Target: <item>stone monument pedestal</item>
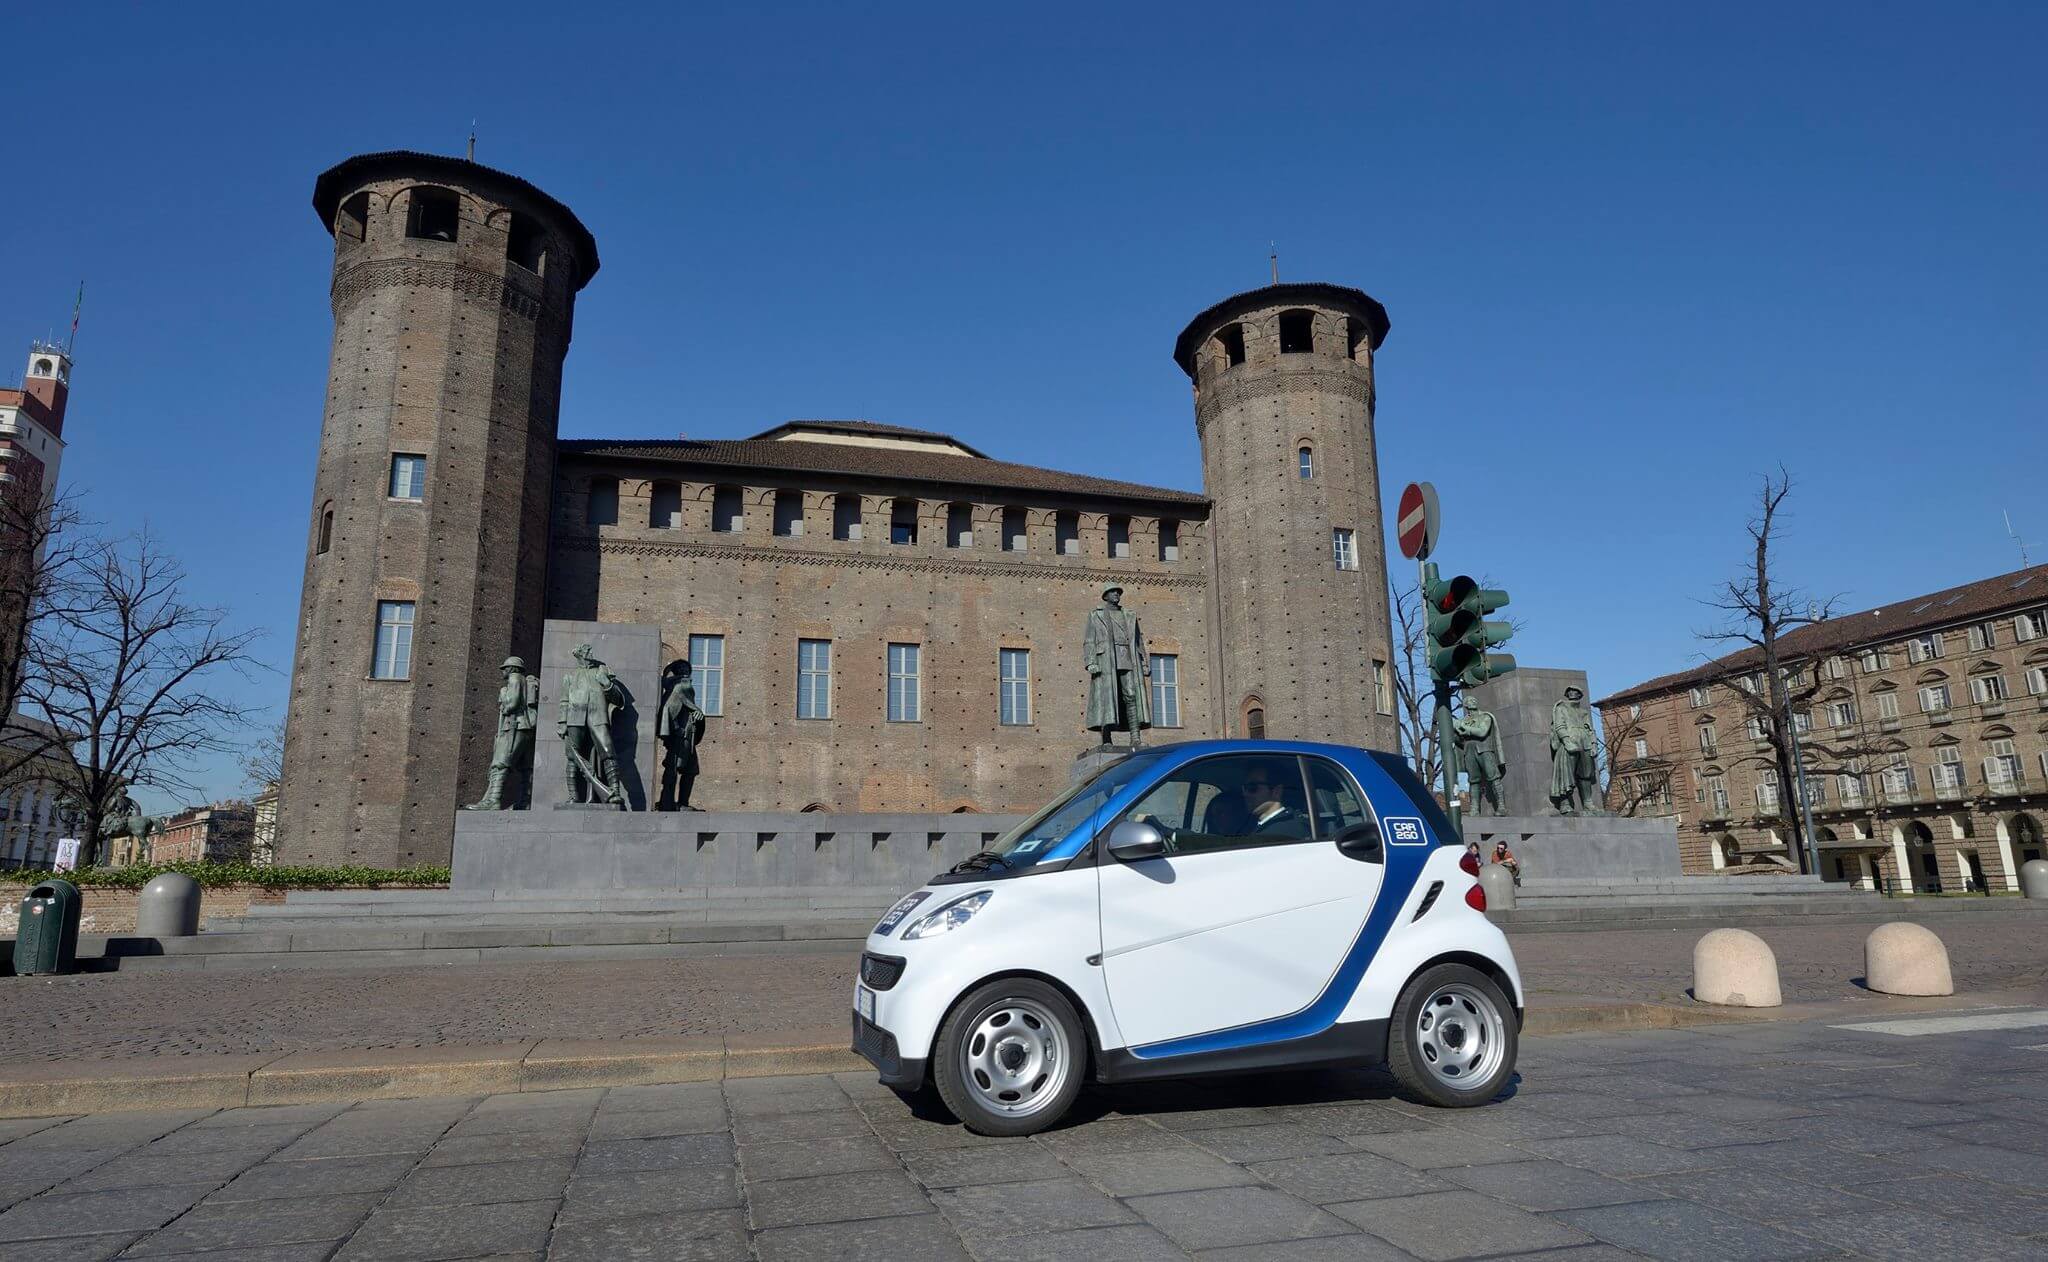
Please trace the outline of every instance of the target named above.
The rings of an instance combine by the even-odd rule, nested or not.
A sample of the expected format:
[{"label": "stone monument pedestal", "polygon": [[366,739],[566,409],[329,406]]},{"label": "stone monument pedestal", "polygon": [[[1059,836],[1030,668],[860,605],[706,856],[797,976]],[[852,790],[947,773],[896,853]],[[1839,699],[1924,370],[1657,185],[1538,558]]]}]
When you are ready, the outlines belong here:
[{"label": "stone monument pedestal", "polygon": [[1070,773],[1070,784],[1079,784],[1090,778],[1102,768],[1118,761],[1134,751],[1127,745],[1118,744],[1107,746],[1091,746],[1077,754]]},{"label": "stone monument pedestal", "polygon": [[1600,816],[1529,816],[1467,817],[1462,820],[1465,840],[1480,843],[1482,859],[1489,859],[1495,842],[1505,841],[1521,864],[1524,880],[1671,880],[1682,876],[1675,818]]}]

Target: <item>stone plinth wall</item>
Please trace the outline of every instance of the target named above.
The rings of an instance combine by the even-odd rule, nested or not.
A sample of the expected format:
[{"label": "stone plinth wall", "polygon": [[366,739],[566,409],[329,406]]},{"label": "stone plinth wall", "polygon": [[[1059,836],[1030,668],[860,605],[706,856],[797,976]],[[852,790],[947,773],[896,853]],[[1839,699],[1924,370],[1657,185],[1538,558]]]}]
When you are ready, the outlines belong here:
[{"label": "stone plinth wall", "polygon": [[1483,854],[1489,856],[1496,841],[1505,840],[1522,865],[1524,877],[1578,879],[1674,879],[1682,875],[1675,821],[1665,818],[1566,816],[1465,817],[1463,827],[1466,840],[1480,842]]},{"label": "stone plinth wall", "polygon": [[889,887],[915,885],[990,844],[1024,817],[992,814],[835,814],[816,812],[680,812],[646,813],[524,811],[463,814],[456,822],[453,886],[457,891],[664,890],[698,887]]}]

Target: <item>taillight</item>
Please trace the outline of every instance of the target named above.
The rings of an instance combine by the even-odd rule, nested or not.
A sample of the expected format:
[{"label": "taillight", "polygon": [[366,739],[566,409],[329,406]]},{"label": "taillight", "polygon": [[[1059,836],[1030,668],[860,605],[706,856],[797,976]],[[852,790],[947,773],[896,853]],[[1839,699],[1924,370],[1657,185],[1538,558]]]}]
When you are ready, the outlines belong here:
[{"label": "taillight", "polygon": [[1487,909],[1487,901],[1483,888],[1476,883],[1467,889],[1464,897],[1467,904],[1475,910],[1484,913]]},{"label": "taillight", "polygon": [[1468,874],[1477,877],[1480,872],[1480,863],[1478,857],[1468,851],[1462,855],[1459,861],[1459,867]]}]

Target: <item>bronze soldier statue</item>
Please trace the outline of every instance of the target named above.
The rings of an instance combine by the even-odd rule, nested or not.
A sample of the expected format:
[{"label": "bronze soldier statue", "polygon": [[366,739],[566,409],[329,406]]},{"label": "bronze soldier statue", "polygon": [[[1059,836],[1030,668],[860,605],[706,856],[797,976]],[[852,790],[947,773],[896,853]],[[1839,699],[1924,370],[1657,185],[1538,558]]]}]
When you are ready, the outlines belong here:
[{"label": "bronze soldier statue", "polygon": [[1133,749],[1142,745],[1142,729],[1151,726],[1149,684],[1151,665],[1137,616],[1121,608],[1122,586],[1111,582],[1102,588],[1102,605],[1089,613],[1084,634],[1084,659],[1089,676],[1085,726],[1102,732],[1102,746],[1108,748],[1112,731],[1130,731]]},{"label": "bronze soldier statue", "polygon": [[657,734],[662,743],[661,800],[667,810],[695,811],[689,800],[701,766],[697,751],[705,728],[704,714],[695,697],[690,662],[678,659],[666,671],[666,687],[658,717]]},{"label": "bronze soldier statue", "polygon": [[1567,686],[1563,699],[1553,705],[1550,744],[1554,764],[1550,799],[1555,810],[1562,815],[1603,815],[1599,782],[1597,742],[1582,690],[1574,686]]},{"label": "bronze soldier statue", "polygon": [[1459,757],[1472,787],[1474,816],[1504,814],[1500,788],[1506,768],[1497,719],[1491,712],[1468,706],[1463,716],[1455,720],[1453,726],[1459,749]]},{"label": "bronze soldier statue", "polygon": [[618,778],[611,726],[612,710],[625,700],[622,687],[606,666],[595,658],[591,645],[579,644],[572,654],[578,664],[565,672],[560,685],[558,731],[564,745],[566,782],[569,802],[578,804],[596,802],[622,805],[624,800]]},{"label": "bronze soldier statue", "polygon": [[462,808],[466,810],[496,810],[519,809],[523,799],[530,793],[531,766],[539,691],[538,676],[527,674],[524,660],[514,655],[501,664],[504,680],[498,695],[499,720],[487,785],[481,799]]}]

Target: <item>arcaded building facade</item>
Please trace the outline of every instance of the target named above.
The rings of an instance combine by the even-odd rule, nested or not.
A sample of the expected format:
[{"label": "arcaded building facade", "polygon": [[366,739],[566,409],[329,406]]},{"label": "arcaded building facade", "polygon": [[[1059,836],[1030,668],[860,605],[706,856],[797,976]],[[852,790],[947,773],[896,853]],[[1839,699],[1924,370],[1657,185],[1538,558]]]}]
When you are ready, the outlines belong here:
[{"label": "arcaded building facade", "polygon": [[[2048,825],[2048,566],[2036,566],[1796,629],[1781,640],[1822,877],[1867,888],[1948,892],[2016,890],[2019,863],[2048,856],[2042,837]],[[1613,759],[1613,793],[1640,798],[1637,813],[1675,817],[1685,871],[1701,874],[1795,867],[1786,812],[1799,809],[1798,786],[1779,786],[1769,747],[1743,695],[1765,688],[1759,651],[1748,650],[1624,690],[1598,702],[1604,729],[1621,737]]]},{"label": "arcaded building facade", "polygon": [[[545,618],[655,624],[670,658],[689,660],[708,717],[695,803],[708,809],[930,812],[1024,810],[1060,790],[1085,747],[1082,629],[1105,584],[1121,585],[1153,652],[1151,741],[1236,734],[1394,746],[1385,577],[1373,424],[1373,356],[1388,331],[1385,309],[1359,290],[1324,284],[1274,285],[1220,302],[1191,321],[1172,351],[1193,384],[1206,491],[1153,487],[1008,461],[934,430],[865,421],[789,421],[731,440],[556,439],[556,407],[575,296],[596,269],[596,242],[567,209],[517,178],[447,158],[391,153],[350,160],[321,176],[314,203],[335,240],[334,355],[307,549],[306,585],[278,823],[278,861],[445,862],[457,805],[480,794],[489,761],[499,663],[511,652],[534,665]],[[624,417],[618,433],[667,427]]]}]

